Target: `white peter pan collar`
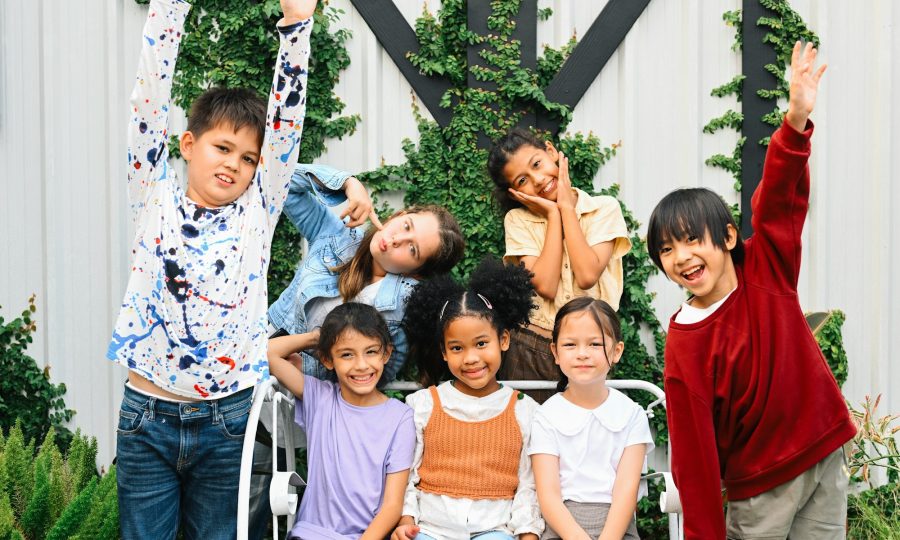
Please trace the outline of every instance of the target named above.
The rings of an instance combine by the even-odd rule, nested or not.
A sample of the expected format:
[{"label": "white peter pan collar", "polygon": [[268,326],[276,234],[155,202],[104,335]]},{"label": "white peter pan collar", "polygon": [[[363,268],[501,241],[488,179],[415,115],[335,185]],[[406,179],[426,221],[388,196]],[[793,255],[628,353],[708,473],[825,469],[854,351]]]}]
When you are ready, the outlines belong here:
[{"label": "white peter pan collar", "polygon": [[609,395],[605,402],[595,409],[586,409],[570,402],[559,392],[542,405],[540,412],[553,419],[553,424],[558,431],[566,436],[574,436],[586,427],[593,417],[602,425],[611,432],[620,432],[627,426],[633,414],[634,403],[623,393],[613,388],[609,388]]}]

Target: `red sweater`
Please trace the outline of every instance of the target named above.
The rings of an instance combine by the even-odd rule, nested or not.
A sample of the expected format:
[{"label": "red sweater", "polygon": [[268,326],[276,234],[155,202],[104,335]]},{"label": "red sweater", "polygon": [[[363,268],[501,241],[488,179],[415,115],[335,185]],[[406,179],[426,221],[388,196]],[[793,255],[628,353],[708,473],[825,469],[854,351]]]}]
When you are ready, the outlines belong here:
[{"label": "red sweater", "polygon": [[751,201],[754,236],[745,242],[745,262],[735,265],[738,287],[707,319],[693,324],[680,324],[671,319],[666,343],[664,379],[672,450],[672,468],[684,510],[685,538],[726,538],[721,493],[722,479],[730,500],[744,499],[760,494],[800,475],[854,436],[856,431],[841,393],[808,326],[799,303],[797,287],[801,258],[801,234],[808,207],[811,122],[802,134],[785,124],[773,134],[766,156],[762,180]]}]

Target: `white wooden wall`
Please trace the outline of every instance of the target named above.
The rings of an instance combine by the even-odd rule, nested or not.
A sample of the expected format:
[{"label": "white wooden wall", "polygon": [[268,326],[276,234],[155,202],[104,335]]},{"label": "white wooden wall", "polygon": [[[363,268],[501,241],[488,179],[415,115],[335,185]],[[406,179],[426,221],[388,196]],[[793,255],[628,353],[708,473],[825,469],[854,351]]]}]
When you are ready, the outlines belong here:
[{"label": "white wooden wall", "polygon": [[[67,383],[66,403],[77,411],[73,424],[100,439],[100,463],[108,463],[114,454],[115,420],[125,371],[105,360],[106,347],[126,281],[132,230],[126,213],[124,131],[145,8],[129,0],[0,0],[0,307],[8,320],[22,310],[30,293],[37,293],[39,331],[29,353],[51,368],[52,379]],[[891,364],[892,351],[900,348],[900,289],[890,277],[900,270],[900,190],[890,181],[900,173],[900,4],[887,0],[871,0],[861,3],[794,0],[794,5],[824,41],[821,58],[829,64],[814,117],[813,185],[800,293],[805,310],[843,309],[848,315],[843,334],[852,365],[844,393],[855,402],[867,394],[884,393],[883,412],[900,412],[900,368]],[[731,153],[737,134],[703,135],[701,126],[736,103],[708,96],[710,90],[740,72],[740,58],[730,50],[734,32],[722,22],[721,13],[740,6],[740,1],[653,0],[576,109],[571,131],[594,131],[607,143],[622,141],[620,152],[596,177],[597,186],[619,183],[626,203],[644,222],[657,201],[674,187],[703,185],[736,200],[730,175],[702,164],[711,153]],[[357,172],[402,161],[401,138],[416,138],[410,88],[348,0],[330,1],[346,11],[340,24],[354,31],[348,46],[352,62],[336,89],[350,112],[363,117],[355,135],[331,143],[322,160]],[[583,36],[605,1],[539,0],[539,7],[552,7],[555,15],[538,26],[538,42],[561,46],[573,32]],[[684,296],[659,276],[650,281],[659,318],[666,319]],[[395,0],[411,24],[426,3],[433,12],[440,6],[436,0]]]}]

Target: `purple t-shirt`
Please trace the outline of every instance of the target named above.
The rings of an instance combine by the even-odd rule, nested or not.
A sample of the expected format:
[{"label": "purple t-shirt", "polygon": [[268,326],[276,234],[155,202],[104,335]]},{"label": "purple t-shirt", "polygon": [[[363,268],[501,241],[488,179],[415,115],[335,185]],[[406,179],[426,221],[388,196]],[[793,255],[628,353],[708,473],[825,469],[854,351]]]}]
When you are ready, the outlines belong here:
[{"label": "purple t-shirt", "polygon": [[303,398],[295,401],[295,421],[307,434],[308,484],[301,503],[296,523],[291,532],[291,538],[310,539],[314,538],[359,539],[381,507],[387,474],[410,469],[413,460],[416,440],[412,409],[398,400],[390,399],[376,406],[360,407],[349,404],[341,397],[338,384],[305,376]]}]

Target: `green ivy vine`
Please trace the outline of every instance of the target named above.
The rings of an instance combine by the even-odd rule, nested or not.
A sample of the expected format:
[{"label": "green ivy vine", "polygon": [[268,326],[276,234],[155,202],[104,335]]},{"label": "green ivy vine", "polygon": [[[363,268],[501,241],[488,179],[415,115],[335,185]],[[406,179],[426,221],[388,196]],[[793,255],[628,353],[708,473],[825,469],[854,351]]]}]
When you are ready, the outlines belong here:
[{"label": "green ivy vine", "polygon": [[[360,176],[376,195],[389,191],[403,191],[405,205],[432,203],[444,205],[457,217],[466,235],[467,243],[466,257],[456,269],[457,274],[465,275],[487,254],[502,256],[504,243],[502,219],[492,199],[492,184],[486,173],[487,152],[476,145],[479,132],[496,139],[517,123],[525,112],[557,115],[563,119],[563,130],[571,118],[571,111],[563,105],[547,100],[543,90],[560,69],[577,42],[574,38],[559,49],[545,47],[534,71],[520,65],[521,43],[511,37],[519,7],[519,0],[495,0],[491,2],[492,12],[488,19],[489,35],[474,35],[466,28],[466,1],[448,0],[443,3],[436,16],[425,11],[415,24],[421,50],[409,58],[423,73],[447,76],[453,86],[444,97],[443,106],[453,108],[451,122],[445,128],[425,118],[413,104],[419,135],[418,143],[405,139],[402,146],[407,161],[400,165],[387,165]],[[647,278],[657,271],[650,262],[643,239],[636,234],[639,224],[630,211],[622,205],[634,248],[625,258],[625,285],[619,311],[625,338],[625,358],[617,367],[616,377],[640,379],[662,385],[662,353],[664,336],[651,304],[653,295],[647,292]],[[569,158],[572,184],[588,192],[594,192],[592,181],[600,167],[616,154],[618,145],[604,146],[595,134],[565,134],[553,141]],[[467,65],[466,47],[479,44],[489,45],[480,53],[484,65]],[[494,83],[494,91],[466,86],[469,72],[479,81]],[[667,438],[663,414],[653,419],[663,445]],[[653,337],[655,352],[648,349],[640,337],[642,327]],[[599,192],[616,197],[619,187],[614,185]],[[552,11],[541,10],[541,17],[551,17]]]},{"label": "green ivy vine", "polygon": [[[779,127],[786,112],[779,107],[778,101],[788,99],[789,83],[785,76],[786,70],[790,63],[793,44],[798,40],[812,42],[817,48],[821,44],[818,36],[809,29],[799,14],[794,11],[787,0],[760,0],[760,4],[773,12],[772,16],[760,18],[756,24],[770,29],[762,40],[773,47],[776,53],[776,62],[765,66],[766,70],[776,78],[776,88],[758,90],[758,96],[774,101],[774,109],[762,117],[763,121],[774,127]],[[731,174],[734,179],[734,191],[741,193],[741,155],[743,146],[746,142],[746,137],[740,136],[730,155],[718,153],[711,156],[705,161],[707,165],[720,168]],[[742,112],[729,109],[721,115],[710,120],[703,128],[704,133],[712,134],[729,128],[740,134],[744,117]],[[724,12],[723,17],[725,24],[735,29],[735,39],[731,47],[734,52],[740,53],[743,45],[742,24],[742,12],[738,10]],[[734,78],[711,91],[712,96],[721,98],[733,95],[740,103],[743,83],[745,78],[743,74],[737,74]],[[732,211],[739,224],[741,214],[739,204],[733,204]],[[765,137],[758,144],[768,145],[769,137]]]}]

